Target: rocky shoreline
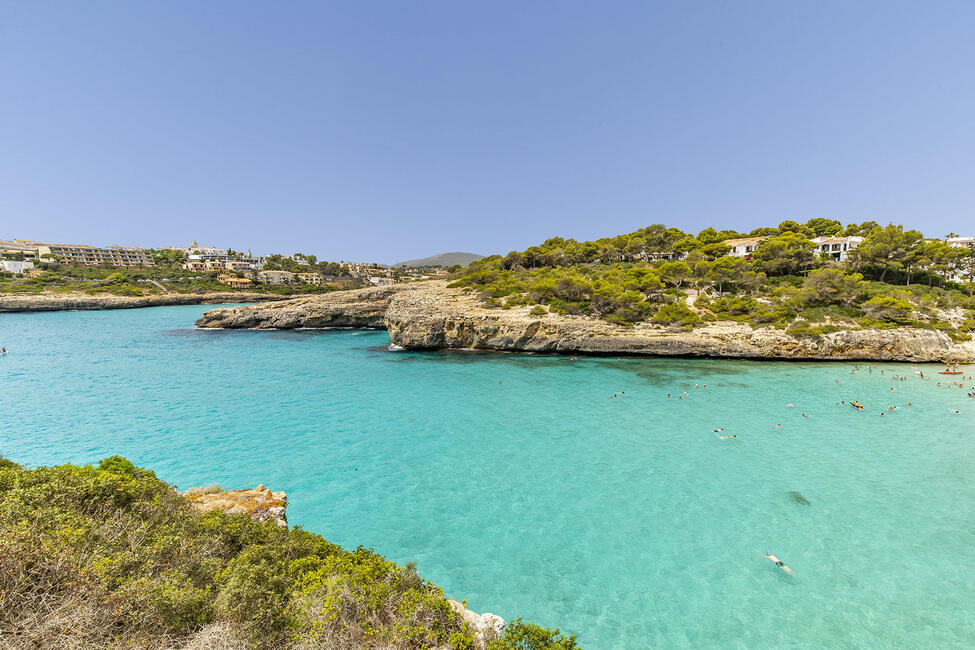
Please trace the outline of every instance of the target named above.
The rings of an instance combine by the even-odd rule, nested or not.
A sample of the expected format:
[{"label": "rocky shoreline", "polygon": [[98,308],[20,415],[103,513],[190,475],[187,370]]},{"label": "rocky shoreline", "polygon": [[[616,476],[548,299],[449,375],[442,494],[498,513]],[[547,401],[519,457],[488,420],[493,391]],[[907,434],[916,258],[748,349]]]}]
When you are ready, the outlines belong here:
[{"label": "rocky shoreline", "polygon": [[594,318],[556,314],[532,315],[526,306],[503,310],[483,308],[475,297],[440,280],[339,292],[264,305],[216,309],[206,312],[196,323],[201,328],[231,328],[282,329],[326,327],[367,327],[388,329],[391,343],[406,349],[470,349],[550,353],[706,357],[725,358],[940,362],[944,361],[975,362],[975,341],[956,343],[942,331],[914,328],[845,330],[818,336],[795,337],[773,327],[755,328],[738,322],[716,322],[687,331],[644,323],[631,326],[620,326]]},{"label": "rocky shoreline", "polygon": [[201,294],[178,294],[174,293],[143,296],[121,296],[110,294],[91,294],[72,292],[63,293],[19,294],[0,294],[0,313],[47,311],[94,310],[125,309],[158,306],[280,301],[289,300],[291,296],[249,292],[213,292]]},{"label": "rocky shoreline", "polygon": [[[286,493],[282,491],[273,491],[262,484],[252,489],[241,489],[226,491],[216,485],[190,488],[182,493],[198,511],[205,512],[217,511],[227,514],[246,514],[256,521],[267,521],[283,527],[288,527],[286,512],[288,503]],[[507,621],[492,613],[479,614],[466,608],[465,603],[454,600],[448,600],[450,607],[470,625],[475,635],[475,640],[478,650],[485,650],[488,642],[501,638]]]}]

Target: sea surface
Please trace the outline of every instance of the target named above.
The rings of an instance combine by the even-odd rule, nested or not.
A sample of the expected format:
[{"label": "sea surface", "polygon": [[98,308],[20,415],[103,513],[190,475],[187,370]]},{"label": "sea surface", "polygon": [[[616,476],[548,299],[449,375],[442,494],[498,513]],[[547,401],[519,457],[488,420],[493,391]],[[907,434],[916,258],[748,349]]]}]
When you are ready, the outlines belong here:
[{"label": "sea surface", "polygon": [[[204,305],[116,311],[0,315],[0,342],[11,352],[0,360],[0,454],[26,465],[93,462],[120,453],[182,489],[216,482],[228,489],[264,484],[289,494],[288,520],[350,548],[364,544],[398,562],[415,561],[421,574],[473,609],[574,631],[585,648],[973,647],[975,631],[975,400],[929,365],[882,363],[853,372],[856,364],[534,356],[492,353],[391,351],[383,331],[201,331],[192,327]],[[768,548],[797,574],[791,578],[762,556]],[[862,401],[863,412],[843,402]]]}]

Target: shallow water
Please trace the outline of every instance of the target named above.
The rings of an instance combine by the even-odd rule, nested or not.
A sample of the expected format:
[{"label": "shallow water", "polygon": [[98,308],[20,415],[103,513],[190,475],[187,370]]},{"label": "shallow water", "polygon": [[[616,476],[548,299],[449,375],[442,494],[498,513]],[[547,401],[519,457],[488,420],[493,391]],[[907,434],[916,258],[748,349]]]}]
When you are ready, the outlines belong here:
[{"label": "shallow water", "polygon": [[[217,482],[230,489],[264,484],[289,492],[289,520],[348,547],[371,546],[394,561],[416,561],[420,573],[472,608],[576,631],[586,648],[703,647],[938,647],[975,645],[975,480],[975,401],[961,388],[938,385],[937,367],[886,363],[851,375],[853,364],[554,357],[450,352],[389,352],[386,332],[328,331],[269,332],[193,330],[192,324],[205,305],[118,311],[0,315],[0,342],[12,352],[0,360],[3,402],[0,454],[27,465],[91,462],[119,452],[181,488]],[[769,548],[797,572],[791,579],[761,556]],[[841,402],[853,399],[868,406],[862,413]],[[718,440],[714,427],[737,439]]]}]

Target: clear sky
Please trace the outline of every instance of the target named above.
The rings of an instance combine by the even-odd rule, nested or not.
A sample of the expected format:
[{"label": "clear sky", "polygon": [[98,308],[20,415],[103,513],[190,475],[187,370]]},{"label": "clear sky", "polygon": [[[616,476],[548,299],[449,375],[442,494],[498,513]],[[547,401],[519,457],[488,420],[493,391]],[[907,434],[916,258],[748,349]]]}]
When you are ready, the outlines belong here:
[{"label": "clear sky", "polygon": [[662,222],[694,232],[707,225],[745,230],[790,218],[831,217],[846,221],[898,221],[934,236],[975,229],[975,2],[957,2],[567,2],[348,1],[340,2],[157,1],[0,1],[0,238],[152,246],[202,243],[265,252],[311,252],[322,258],[391,262],[452,250],[488,253],[521,249],[555,235],[588,240]]}]

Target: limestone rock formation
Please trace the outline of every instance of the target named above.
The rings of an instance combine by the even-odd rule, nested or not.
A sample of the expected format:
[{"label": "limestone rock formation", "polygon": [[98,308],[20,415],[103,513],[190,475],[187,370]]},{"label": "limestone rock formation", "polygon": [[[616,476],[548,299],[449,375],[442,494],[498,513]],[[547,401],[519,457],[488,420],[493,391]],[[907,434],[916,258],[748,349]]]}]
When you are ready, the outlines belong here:
[{"label": "limestone rock formation", "polygon": [[475,641],[479,650],[484,650],[488,642],[498,639],[502,636],[506,623],[501,617],[491,613],[478,614],[469,610],[460,602],[453,600],[447,601],[453,610],[461,615],[463,619],[471,625],[475,632]]},{"label": "limestone rock formation", "polygon": [[222,308],[206,312],[195,324],[200,327],[243,328],[272,328],[289,329],[301,327],[321,328],[328,327],[385,328],[383,320],[391,297],[401,290],[401,285],[388,286],[336,292],[320,295],[299,298],[278,303],[261,305],[262,309],[247,307]]},{"label": "limestone rock formation", "polygon": [[189,488],[184,494],[196,508],[204,512],[219,511],[229,514],[247,514],[257,521],[273,521],[281,526],[287,526],[286,512],[287,504],[287,497],[284,491],[273,492],[262,484],[253,489],[243,489],[224,491],[217,486]]},{"label": "limestone rock formation", "polygon": [[557,353],[620,354],[741,358],[909,361],[918,362],[975,361],[975,341],[956,343],[942,331],[914,328],[845,330],[819,336],[795,337],[772,327],[756,328],[736,322],[715,322],[687,331],[642,323],[631,326],[621,326],[590,317],[554,314],[532,315],[525,306],[502,310],[484,308],[474,296],[439,280],[341,292],[271,304],[209,311],[196,324],[201,327],[287,328],[337,326],[387,328],[391,342],[406,349],[475,349]]}]

